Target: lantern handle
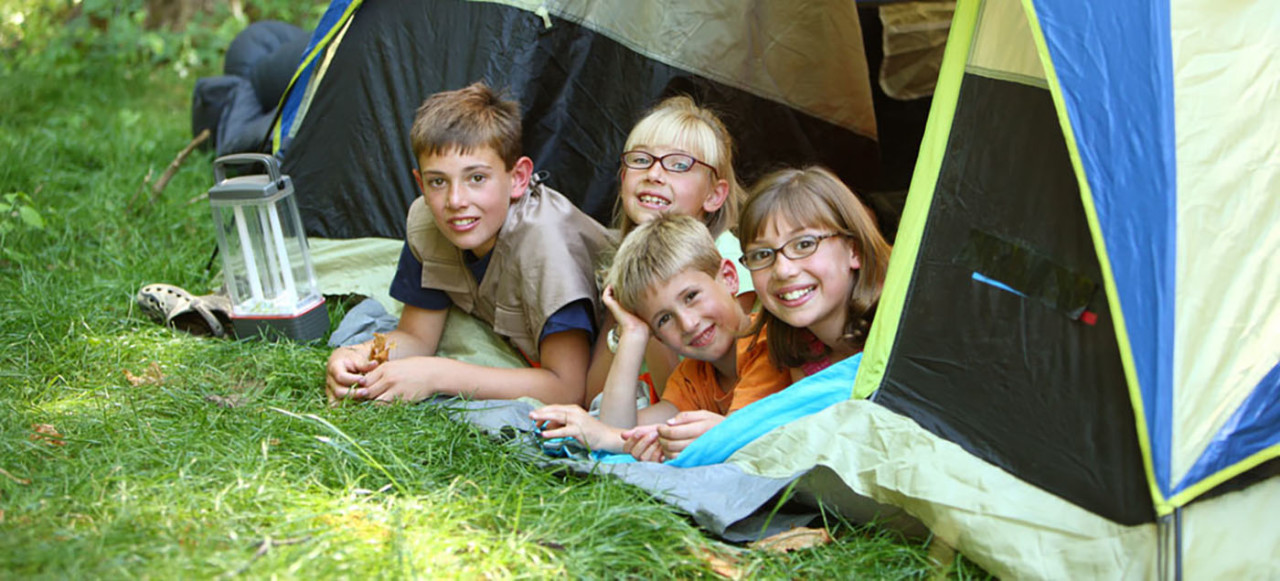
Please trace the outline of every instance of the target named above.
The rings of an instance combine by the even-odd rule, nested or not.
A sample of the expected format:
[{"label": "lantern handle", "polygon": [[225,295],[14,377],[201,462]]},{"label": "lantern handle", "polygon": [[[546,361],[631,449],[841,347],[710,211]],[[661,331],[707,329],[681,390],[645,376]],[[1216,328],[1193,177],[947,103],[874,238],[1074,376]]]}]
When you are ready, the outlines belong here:
[{"label": "lantern handle", "polygon": [[264,166],[271,182],[280,182],[281,176],[279,162],[273,155],[257,153],[241,153],[218,157],[214,162],[214,170],[215,184],[222,184],[226,178],[225,167],[232,166],[252,165],[259,164]]}]

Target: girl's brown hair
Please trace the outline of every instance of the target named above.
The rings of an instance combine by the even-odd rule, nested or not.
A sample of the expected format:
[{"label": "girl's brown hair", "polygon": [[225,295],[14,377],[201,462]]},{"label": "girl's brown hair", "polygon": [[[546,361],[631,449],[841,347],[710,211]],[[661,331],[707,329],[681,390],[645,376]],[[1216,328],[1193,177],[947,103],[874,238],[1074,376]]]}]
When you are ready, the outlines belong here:
[{"label": "girl's brown hair", "polygon": [[[769,173],[754,185],[741,212],[738,231],[744,250],[751,241],[759,237],[771,220],[782,215],[793,224],[809,227],[823,226],[848,238],[862,266],[853,273],[855,280],[848,299],[848,310],[842,342],[860,350],[864,345],[885,279],[891,247],[881,234],[872,215],[851,190],[829,170],[816,166],[799,169],[785,169]],[[762,310],[753,333],[767,326],[767,344],[771,362],[779,368],[797,367],[806,362],[822,358],[831,348],[826,348],[822,354],[812,352],[807,331],[790,326],[766,310]]]}]

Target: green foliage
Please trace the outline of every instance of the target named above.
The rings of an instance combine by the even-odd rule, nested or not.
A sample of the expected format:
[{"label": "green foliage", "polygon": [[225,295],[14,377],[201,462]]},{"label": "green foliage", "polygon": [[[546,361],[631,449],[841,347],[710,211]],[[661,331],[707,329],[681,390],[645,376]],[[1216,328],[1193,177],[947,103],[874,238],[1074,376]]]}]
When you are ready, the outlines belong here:
[{"label": "green foliage", "polygon": [[[4,193],[3,200],[0,204],[0,214],[4,214],[11,218],[15,218],[20,225],[39,230],[44,229],[44,221],[39,212],[31,204],[30,197],[24,192]],[[13,222],[7,220],[0,223],[0,234],[6,233],[15,227]]]},{"label": "green foliage", "polygon": [[233,10],[233,3],[215,2],[210,13],[197,14],[183,31],[146,29],[146,0],[14,0],[0,7],[0,53],[8,57],[0,61],[18,71],[51,75],[66,79],[77,76],[90,69],[111,66],[134,68],[169,67],[183,79],[217,68],[229,43],[251,21],[269,19],[291,22],[305,28],[313,25],[328,3],[316,1],[294,2],[286,0],[262,0],[244,3],[244,12]]},{"label": "green foliage", "polygon": [[0,202],[0,255],[9,260],[24,260],[28,257],[20,251],[5,243],[10,232],[19,229],[44,230],[44,220],[40,213],[32,204],[30,197],[24,192],[13,192],[4,194]]}]

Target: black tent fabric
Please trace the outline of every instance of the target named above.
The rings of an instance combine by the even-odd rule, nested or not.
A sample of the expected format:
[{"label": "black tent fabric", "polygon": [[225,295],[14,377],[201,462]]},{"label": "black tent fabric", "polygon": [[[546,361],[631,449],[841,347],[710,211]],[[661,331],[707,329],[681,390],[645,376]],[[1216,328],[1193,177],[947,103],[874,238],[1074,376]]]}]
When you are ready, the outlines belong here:
[{"label": "black tent fabric", "polygon": [[[279,150],[284,172],[294,179],[308,236],[338,239],[369,237],[403,238],[405,210],[416,194],[408,132],[416,106],[428,95],[483,79],[521,102],[525,119],[524,149],[551,184],[589,214],[606,225],[612,218],[619,158],[627,132],[645,109],[664,97],[683,92],[721,113],[738,145],[736,169],[744,183],[779,165],[819,163],[829,166],[854,188],[872,188],[877,181],[878,149],[874,140],[768,99],[654,60],[584,25],[550,15],[547,21],[532,12],[501,4],[443,1],[422,3],[365,2],[341,31],[337,50],[324,54],[324,71],[295,134],[284,139]],[[866,78],[833,81],[867,83]]]},{"label": "black tent fabric", "polygon": [[[1123,370],[1080,195],[1049,93],[1036,87],[970,75],[963,83],[916,273],[910,285],[899,334],[876,401],[915,420],[929,430],[964,447],[968,451],[1078,505],[1125,525],[1152,521],[1154,512],[1136,439],[1132,405],[1124,388]],[[974,279],[975,274],[1010,285],[1029,298]],[[983,171],[1003,159],[1020,160],[999,172]],[[1004,132],[982,131],[997,119]],[[957,321],[954,311],[981,315]]]}]

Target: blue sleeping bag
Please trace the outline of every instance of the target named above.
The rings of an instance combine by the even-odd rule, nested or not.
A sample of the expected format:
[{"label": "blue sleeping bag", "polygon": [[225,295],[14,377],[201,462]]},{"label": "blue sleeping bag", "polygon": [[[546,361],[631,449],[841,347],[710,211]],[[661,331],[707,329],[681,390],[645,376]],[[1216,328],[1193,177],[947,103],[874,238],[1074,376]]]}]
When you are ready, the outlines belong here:
[{"label": "blue sleeping bag", "polygon": [[[815,375],[807,377],[785,389],[751,404],[731,414],[722,422],[692,442],[677,458],[665,463],[670,466],[683,467],[705,466],[724,462],[736,451],[776,428],[795,420],[821,411],[835,404],[851,399],[854,382],[862,357],[861,352],[835,364]],[[607,463],[623,463],[636,461],[628,454],[596,455],[598,460]]]}]

